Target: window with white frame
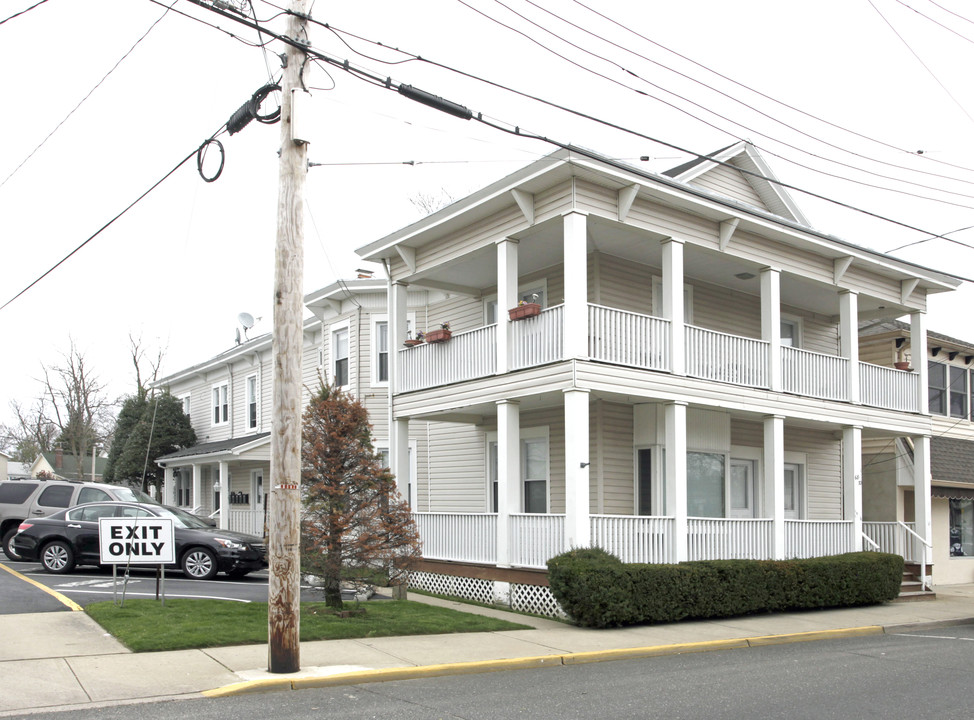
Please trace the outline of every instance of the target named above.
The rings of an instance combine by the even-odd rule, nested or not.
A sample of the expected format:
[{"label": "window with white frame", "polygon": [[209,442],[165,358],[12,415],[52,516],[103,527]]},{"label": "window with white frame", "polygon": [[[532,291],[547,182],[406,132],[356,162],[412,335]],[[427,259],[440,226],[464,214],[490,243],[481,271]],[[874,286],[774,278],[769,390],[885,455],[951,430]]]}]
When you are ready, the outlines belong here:
[{"label": "window with white frame", "polygon": [[229,409],[229,392],[227,383],[223,383],[212,386],[211,404],[212,412],[211,416],[213,425],[215,426],[229,423],[230,416]]},{"label": "window with white frame", "polygon": [[331,352],[332,378],[335,385],[340,386],[347,386],[349,383],[349,328],[347,325],[333,329],[331,335]]},{"label": "window with white frame", "polygon": [[263,509],[264,505],[264,494],[263,473],[263,469],[251,470],[251,491],[250,495],[252,506],[256,509]]},{"label": "window with white frame", "polygon": [[532,437],[521,440],[521,459],[523,494],[523,512],[528,513],[546,513],[548,506],[548,437]]},{"label": "window with white frame", "polygon": [[[404,485],[397,482],[397,486],[400,490],[400,494],[407,503],[411,503],[412,482],[412,478],[417,476],[416,457],[417,459],[416,445],[414,440],[409,440],[408,453],[409,477]],[[379,459],[380,466],[388,470],[392,471],[391,464],[391,455],[387,440],[380,440],[375,443],[375,452]]]},{"label": "window with white frame", "polygon": [[248,429],[257,429],[259,422],[259,388],[257,375],[251,375],[246,378],[246,393],[247,425]]},{"label": "window with white frame", "polygon": [[748,459],[732,458],[730,462],[730,472],[728,493],[730,517],[735,518],[752,518],[757,516],[756,487],[756,479],[757,465],[756,461]]},{"label": "window with white frame", "polygon": [[974,557],[974,500],[968,499],[949,499],[949,525],[950,557]]},{"label": "window with white frame", "polygon": [[[653,473],[652,469],[653,453],[652,448],[636,448],[636,514],[642,516],[652,516],[654,510]],[[664,512],[656,512],[661,516]]]},{"label": "window with white frame", "polygon": [[725,517],[725,466],[726,454],[711,452],[687,452],[687,513],[689,517]]},{"label": "window with white frame", "polygon": [[389,379],[389,325],[387,321],[379,321],[374,324],[374,330],[372,338],[374,347],[373,360],[373,384],[387,383]]},{"label": "window with white frame", "polygon": [[[518,294],[518,303],[537,303],[544,309],[547,305],[546,284],[542,284],[520,287]],[[485,323],[488,325],[494,324],[498,322],[498,300],[496,295],[485,299]]]},{"label": "window with white frame", "polygon": [[799,348],[803,345],[801,336],[802,332],[801,322],[799,318],[783,315],[780,320],[780,329],[781,345],[785,347],[794,347]]},{"label": "window with white frame", "polygon": [[796,463],[784,463],[784,485],[783,489],[784,507],[784,515],[786,519],[802,519],[804,515],[804,480],[803,465]]},{"label": "window with white frame", "polygon": [[179,396],[179,400],[181,403],[183,412],[187,417],[191,417],[191,394],[187,394]]}]

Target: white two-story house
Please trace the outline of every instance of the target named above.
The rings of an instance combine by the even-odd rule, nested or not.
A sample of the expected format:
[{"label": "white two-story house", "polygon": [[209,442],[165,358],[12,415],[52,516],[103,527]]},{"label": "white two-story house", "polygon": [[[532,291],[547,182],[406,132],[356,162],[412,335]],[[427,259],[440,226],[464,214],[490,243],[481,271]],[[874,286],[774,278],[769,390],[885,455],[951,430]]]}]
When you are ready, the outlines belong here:
[{"label": "white two-story house", "polygon": [[[388,268],[389,463],[397,476],[418,478],[409,491],[423,541],[425,564],[413,584],[484,600],[504,599],[537,610],[543,579],[536,574],[548,558],[570,547],[598,545],[629,561],[662,562],[718,558],[786,558],[830,554],[879,545],[864,526],[863,443],[906,437],[913,448],[914,528],[922,538],[930,535],[930,437],[926,365],[910,373],[859,359],[859,322],[908,315],[911,343],[925,357],[927,296],[957,288],[958,278],[884,255],[813,229],[754,149],[742,143],[659,176],[578,148],[559,151],[358,251],[365,258]],[[409,443],[417,423],[426,429],[425,466],[411,476]],[[434,330],[448,323],[450,338],[404,348],[409,332]],[[411,296],[428,292],[424,318],[410,318]],[[512,319],[522,302],[540,305],[534,316]]]}]

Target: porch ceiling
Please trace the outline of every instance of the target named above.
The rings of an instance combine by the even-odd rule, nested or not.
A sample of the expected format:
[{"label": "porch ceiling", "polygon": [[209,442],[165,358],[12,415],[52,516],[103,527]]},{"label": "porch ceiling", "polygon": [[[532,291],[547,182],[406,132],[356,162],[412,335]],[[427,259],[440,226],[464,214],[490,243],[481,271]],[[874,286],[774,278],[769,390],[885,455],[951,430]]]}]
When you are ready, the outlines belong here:
[{"label": "porch ceiling", "polygon": [[[690,283],[705,283],[760,297],[760,264],[688,243],[684,249],[685,275]],[[589,215],[588,230],[588,250],[614,256],[627,262],[638,263],[661,272],[662,258],[661,236],[604,218]],[[488,295],[495,291],[497,282],[496,246],[490,245],[447,264],[409,278],[410,284],[440,288],[457,287],[457,279],[463,278],[462,288],[472,296]],[[561,265],[563,256],[563,225],[559,217],[533,226],[518,235],[518,254],[519,274],[524,277]],[[783,273],[781,283],[781,300],[783,305],[800,308],[828,317],[838,316],[840,296],[836,286],[813,281],[796,274]],[[910,312],[906,308],[892,305],[861,293],[859,297],[859,309],[862,320],[877,317],[895,317]],[[550,304],[558,304],[562,298],[550,298]],[[752,274],[752,278],[738,278],[739,274]]]}]

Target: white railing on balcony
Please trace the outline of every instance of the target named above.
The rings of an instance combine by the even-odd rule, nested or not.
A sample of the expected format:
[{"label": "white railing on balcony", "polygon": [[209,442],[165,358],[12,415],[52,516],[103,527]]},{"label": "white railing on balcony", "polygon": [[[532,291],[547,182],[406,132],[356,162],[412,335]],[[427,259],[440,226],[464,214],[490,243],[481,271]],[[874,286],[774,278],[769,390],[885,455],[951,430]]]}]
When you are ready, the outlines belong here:
[{"label": "white railing on balcony", "polygon": [[511,564],[515,566],[538,568],[545,568],[548,559],[565,551],[565,514],[523,514],[510,515],[510,544]]},{"label": "white railing on balcony", "polygon": [[787,520],[785,520],[785,539],[786,557],[791,558],[804,558],[834,555],[850,552],[855,549],[853,534],[854,530],[852,521]]},{"label": "white railing on balcony", "polygon": [[558,305],[544,310],[537,316],[511,323],[512,339],[512,369],[520,369],[544,364],[561,360],[564,355],[564,305]]},{"label": "white railing on balcony", "polygon": [[263,510],[256,510],[230,509],[229,514],[229,529],[235,531],[253,535],[260,537],[264,537],[264,514]]},{"label": "white railing on balcony", "polygon": [[768,364],[769,342],[714,331],[688,325],[685,327],[686,353],[686,375],[700,378],[755,387],[768,387]]},{"label": "white railing on balcony", "polygon": [[648,563],[661,564],[673,562],[673,534],[675,523],[673,518],[659,517],[604,515],[594,515],[590,517],[591,529],[591,544],[613,554],[626,563]]},{"label": "white railing on balcony", "polygon": [[463,562],[488,563],[496,563],[497,534],[497,514],[464,513],[414,512],[412,515],[418,529],[422,543],[422,556],[427,559],[450,560]]},{"label": "white railing on balcony", "polygon": [[859,367],[860,387],[860,401],[864,405],[908,412],[922,412],[919,373],[880,366],[860,361]]},{"label": "white railing on balcony", "polygon": [[792,347],[781,347],[782,376],[782,389],[786,392],[830,400],[847,400],[849,396],[848,389],[848,374],[849,360],[842,357],[814,352]]},{"label": "white railing on balcony", "polygon": [[449,341],[432,344],[427,343],[398,350],[401,371],[399,390],[405,392],[489,376],[496,373],[496,324],[453,335]]},{"label": "white railing on balcony", "polygon": [[655,370],[669,370],[669,321],[660,318],[589,304],[589,354],[592,359],[622,365]]},{"label": "white railing on balcony", "polygon": [[772,556],[773,522],[769,519],[688,518],[688,560],[740,559],[767,559]]},{"label": "white railing on balcony", "polygon": [[908,531],[915,531],[915,523],[881,522],[862,522],[863,533],[879,546],[877,551],[901,555],[907,562],[920,562],[923,558],[921,551],[922,544],[918,538]]}]

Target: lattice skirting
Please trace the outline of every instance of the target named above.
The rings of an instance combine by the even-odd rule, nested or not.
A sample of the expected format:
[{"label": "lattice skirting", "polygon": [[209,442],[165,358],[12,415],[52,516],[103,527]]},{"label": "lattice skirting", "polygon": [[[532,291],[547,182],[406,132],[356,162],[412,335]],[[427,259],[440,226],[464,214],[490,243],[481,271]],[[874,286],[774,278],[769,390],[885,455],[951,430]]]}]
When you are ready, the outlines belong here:
[{"label": "lattice skirting", "polygon": [[[486,604],[493,604],[495,600],[494,581],[487,579],[481,579],[424,572],[414,572],[409,574],[409,587],[427,592],[470,600]],[[513,610],[552,617],[566,617],[548,587],[542,586],[511,583],[510,588],[510,605]]]}]

